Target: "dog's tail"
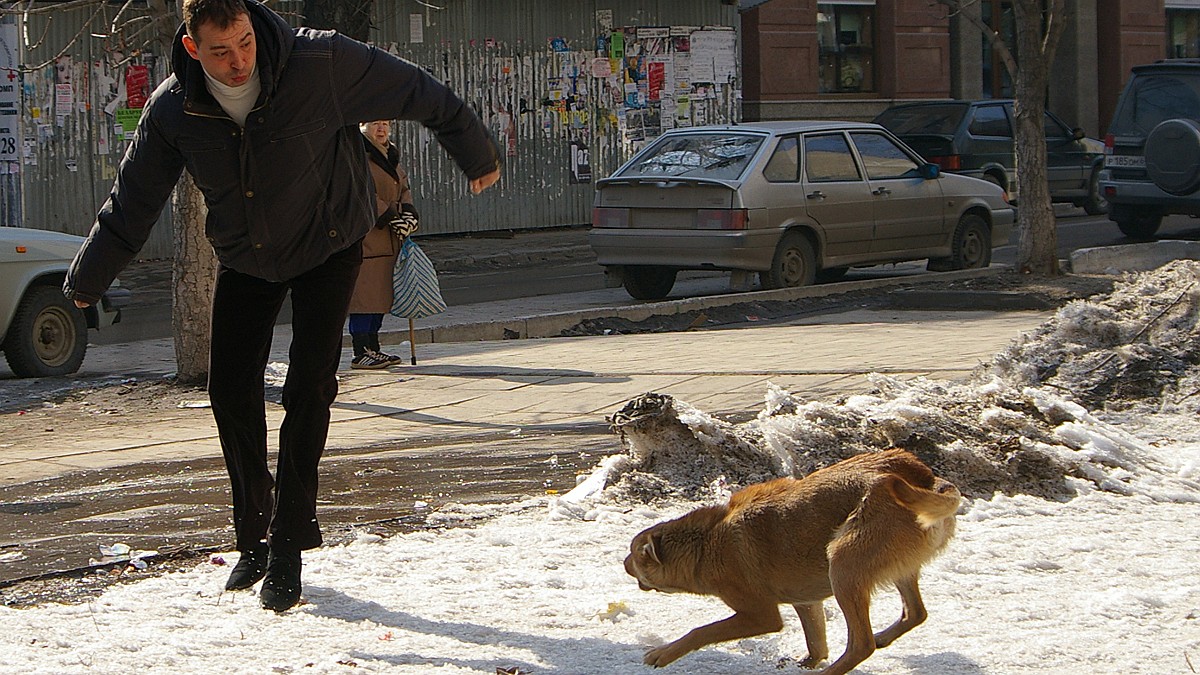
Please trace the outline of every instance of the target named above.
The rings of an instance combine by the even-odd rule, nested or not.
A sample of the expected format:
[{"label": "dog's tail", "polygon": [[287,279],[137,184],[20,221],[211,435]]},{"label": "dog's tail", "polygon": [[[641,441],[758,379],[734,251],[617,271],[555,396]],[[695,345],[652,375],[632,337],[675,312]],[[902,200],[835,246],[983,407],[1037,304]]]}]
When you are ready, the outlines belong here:
[{"label": "dog's tail", "polygon": [[935,477],[932,489],[913,486],[897,474],[892,474],[888,481],[888,487],[896,501],[916,514],[918,523],[925,529],[930,529],[941,521],[955,515],[961,502],[961,493],[951,482]]}]

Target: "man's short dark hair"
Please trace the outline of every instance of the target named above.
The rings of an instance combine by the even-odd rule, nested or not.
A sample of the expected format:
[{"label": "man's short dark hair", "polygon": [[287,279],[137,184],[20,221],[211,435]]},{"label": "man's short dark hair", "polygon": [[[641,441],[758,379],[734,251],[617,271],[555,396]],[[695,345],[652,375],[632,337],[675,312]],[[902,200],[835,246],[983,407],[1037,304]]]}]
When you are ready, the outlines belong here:
[{"label": "man's short dark hair", "polygon": [[183,17],[187,32],[193,39],[197,38],[199,25],[209,23],[220,29],[227,28],[242,16],[249,13],[243,0],[183,0]]}]

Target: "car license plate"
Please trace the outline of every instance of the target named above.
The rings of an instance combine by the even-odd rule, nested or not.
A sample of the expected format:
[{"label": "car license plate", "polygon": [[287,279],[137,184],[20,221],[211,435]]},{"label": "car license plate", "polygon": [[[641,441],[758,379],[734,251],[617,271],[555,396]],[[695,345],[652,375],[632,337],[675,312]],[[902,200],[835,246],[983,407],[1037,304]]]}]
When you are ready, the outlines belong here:
[{"label": "car license plate", "polygon": [[1145,168],[1145,157],[1140,155],[1108,155],[1105,159],[1105,167],[1132,168]]}]

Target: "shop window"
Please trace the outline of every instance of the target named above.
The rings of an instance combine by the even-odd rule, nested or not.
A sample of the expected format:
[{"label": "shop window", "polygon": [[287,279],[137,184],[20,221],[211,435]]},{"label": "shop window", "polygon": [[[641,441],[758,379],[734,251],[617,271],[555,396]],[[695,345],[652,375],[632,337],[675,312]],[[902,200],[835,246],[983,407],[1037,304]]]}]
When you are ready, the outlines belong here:
[{"label": "shop window", "polygon": [[1200,10],[1167,9],[1166,13],[1168,37],[1168,58],[1200,58]]},{"label": "shop window", "polygon": [[818,3],[817,22],[820,70],[819,79],[821,93],[875,91],[873,66],[874,48],[874,3],[861,1],[853,3]]}]

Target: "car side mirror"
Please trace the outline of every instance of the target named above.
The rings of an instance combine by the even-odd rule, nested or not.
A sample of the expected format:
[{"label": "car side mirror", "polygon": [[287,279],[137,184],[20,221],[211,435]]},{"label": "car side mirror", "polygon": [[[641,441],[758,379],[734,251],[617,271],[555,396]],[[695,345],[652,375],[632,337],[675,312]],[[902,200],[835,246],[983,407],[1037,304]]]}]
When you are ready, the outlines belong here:
[{"label": "car side mirror", "polygon": [[1080,140],[1086,137],[1086,132],[1081,128],[1077,127],[1072,130],[1072,134],[1073,140]]},{"label": "car side mirror", "polygon": [[931,163],[927,163],[920,166],[919,170],[919,174],[923,179],[930,180],[938,178],[940,174],[940,169],[939,165]]}]

